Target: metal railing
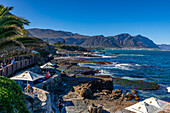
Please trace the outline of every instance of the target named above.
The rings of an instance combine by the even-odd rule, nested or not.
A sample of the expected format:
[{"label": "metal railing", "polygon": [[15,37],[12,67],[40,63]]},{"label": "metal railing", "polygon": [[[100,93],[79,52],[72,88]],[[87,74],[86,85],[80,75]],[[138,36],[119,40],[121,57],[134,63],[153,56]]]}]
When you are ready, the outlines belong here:
[{"label": "metal railing", "polygon": [[25,68],[31,65],[35,64],[35,59],[33,58],[29,59],[26,59],[21,61],[17,61],[13,64],[10,64],[0,69],[0,76],[3,76],[8,77],[15,72],[20,69]]}]

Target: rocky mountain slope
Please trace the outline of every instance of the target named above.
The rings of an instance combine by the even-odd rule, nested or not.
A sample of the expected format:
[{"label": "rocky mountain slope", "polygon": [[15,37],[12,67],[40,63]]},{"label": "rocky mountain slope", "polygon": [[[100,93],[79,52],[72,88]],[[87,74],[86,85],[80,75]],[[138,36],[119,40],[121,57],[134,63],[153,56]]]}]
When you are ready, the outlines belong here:
[{"label": "rocky mountain slope", "polygon": [[132,36],[129,34],[125,33],[114,36],[110,36],[106,37],[102,35],[92,36],[88,36],[82,35],[75,33],[76,34],[69,32],[61,31],[57,31],[49,29],[41,29],[36,28],[32,29],[28,29],[28,30],[30,33],[30,35],[43,39],[45,41],[49,41],[50,43],[54,43],[56,42],[65,40],[66,44],[81,45],[79,46],[90,47],[99,47],[116,48],[159,48],[153,41],[148,38],[141,35],[133,36]]}]

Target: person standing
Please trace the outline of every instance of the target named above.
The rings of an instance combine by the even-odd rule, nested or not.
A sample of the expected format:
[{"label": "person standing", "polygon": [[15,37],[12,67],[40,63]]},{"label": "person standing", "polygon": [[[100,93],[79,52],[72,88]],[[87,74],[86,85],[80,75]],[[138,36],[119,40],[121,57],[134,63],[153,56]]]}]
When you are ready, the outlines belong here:
[{"label": "person standing", "polygon": [[42,75],[45,76],[45,72],[43,71],[42,70]]},{"label": "person standing", "polygon": [[0,67],[4,73],[4,66],[2,62],[0,66]]},{"label": "person standing", "polygon": [[3,63],[1,63],[0,68],[3,68]]},{"label": "person standing", "polygon": [[62,109],[64,105],[64,104],[59,98],[58,102],[59,100],[58,105],[58,106],[60,113],[62,113]]},{"label": "person standing", "polygon": [[14,64],[15,63],[15,59],[13,58],[11,62],[11,64]]},{"label": "person standing", "polygon": [[46,77],[47,80],[50,76],[49,72],[47,72]]},{"label": "person standing", "polygon": [[33,93],[33,89],[30,84],[27,84],[27,87],[24,88],[24,91],[27,93],[32,94]]}]

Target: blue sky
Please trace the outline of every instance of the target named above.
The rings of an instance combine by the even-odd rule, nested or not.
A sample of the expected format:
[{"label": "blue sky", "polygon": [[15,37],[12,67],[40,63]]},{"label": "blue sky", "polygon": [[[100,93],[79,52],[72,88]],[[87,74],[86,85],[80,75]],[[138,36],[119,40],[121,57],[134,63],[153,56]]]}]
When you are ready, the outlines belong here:
[{"label": "blue sky", "polygon": [[16,15],[27,19],[32,23],[25,28],[40,28],[69,31],[75,33],[87,35],[99,35],[110,36],[116,35],[122,33],[128,33],[132,35],[136,35],[140,34],[146,36],[152,40],[156,43],[161,44],[161,43],[170,44],[170,0],[0,0],[0,4],[7,6],[14,6],[14,10],[11,12]]}]

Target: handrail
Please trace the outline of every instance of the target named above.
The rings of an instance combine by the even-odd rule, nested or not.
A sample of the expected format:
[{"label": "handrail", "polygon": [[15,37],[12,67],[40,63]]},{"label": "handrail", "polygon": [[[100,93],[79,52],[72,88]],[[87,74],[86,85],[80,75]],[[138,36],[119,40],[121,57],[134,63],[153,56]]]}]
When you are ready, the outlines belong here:
[{"label": "handrail", "polygon": [[13,64],[9,64],[3,68],[0,69],[0,76],[3,76],[8,77],[12,74],[16,72],[18,70],[25,68],[34,64],[35,64],[35,59],[33,58],[29,59],[27,59],[19,61],[17,61]]}]

